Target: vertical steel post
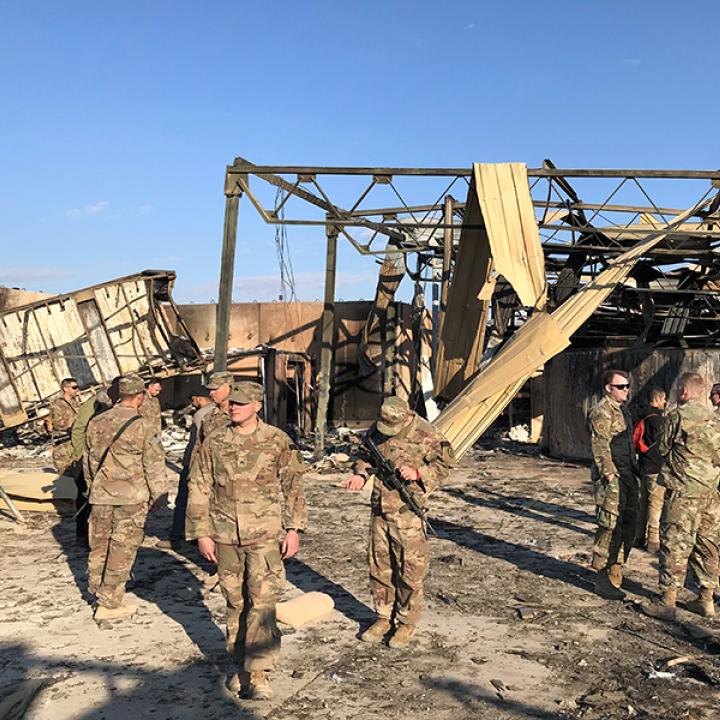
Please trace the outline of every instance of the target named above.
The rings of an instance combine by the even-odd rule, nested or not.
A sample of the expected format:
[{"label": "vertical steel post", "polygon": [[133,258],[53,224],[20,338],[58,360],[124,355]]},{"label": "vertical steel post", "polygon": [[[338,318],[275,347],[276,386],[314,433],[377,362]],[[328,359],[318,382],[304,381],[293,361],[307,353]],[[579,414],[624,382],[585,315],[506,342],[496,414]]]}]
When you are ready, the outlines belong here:
[{"label": "vertical steel post", "polygon": [[237,186],[229,187],[229,178],[226,176],[226,201],[218,299],[216,314],[214,372],[226,370],[228,345],[236,246],[239,202],[243,192]]},{"label": "vertical steel post", "polygon": [[324,304],[321,325],[320,367],[318,377],[318,400],[315,431],[315,454],[319,457],[324,450],[325,436],[328,423],[328,411],[332,373],[334,362],[335,291],[337,256],[337,246],[338,228],[329,224],[326,229],[327,239]]},{"label": "vertical steel post", "polygon": [[452,196],[448,195],[445,199],[444,208],[444,217],[443,221],[445,226],[443,234],[443,256],[441,282],[440,303],[439,321],[438,325],[434,326],[435,333],[439,338],[444,321],[447,306],[454,237],[452,225],[453,223],[453,216],[454,200]]}]

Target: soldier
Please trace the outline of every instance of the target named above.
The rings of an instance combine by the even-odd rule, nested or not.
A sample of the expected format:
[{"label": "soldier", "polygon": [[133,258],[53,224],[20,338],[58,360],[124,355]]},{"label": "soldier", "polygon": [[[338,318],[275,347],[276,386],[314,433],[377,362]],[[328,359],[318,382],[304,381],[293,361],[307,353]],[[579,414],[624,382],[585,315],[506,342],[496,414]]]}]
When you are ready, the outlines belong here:
[{"label": "soldier", "polygon": [[78,464],[78,472],[76,478],[76,484],[78,491],[76,502],[76,535],[84,545],[88,546],[88,525],[90,514],[90,507],[87,496],[87,486],[82,465],[86,444],[86,431],[88,423],[95,415],[113,406],[106,389],[101,388],[95,394],[81,405],[71,429],[72,461]]},{"label": "soldier", "polygon": [[263,387],[257,383],[243,382],[233,385],[229,398],[230,426],[217,428],[205,437],[191,469],[186,522],[187,540],[197,539],[199,550],[206,559],[217,564],[221,588],[227,603],[227,649],[235,664],[228,669],[227,686],[233,690],[240,689],[239,671],[244,671],[243,695],[251,699],[267,699],[272,696],[267,673],[275,667],[280,647],[280,635],[276,622],[276,600],[278,592],[278,578],[282,573],[282,560],[295,556],[306,521],[306,510],[302,487],[303,464],[286,433],[261,421],[256,414],[262,409]]},{"label": "soldier", "polygon": [[139,413],[155,431],[160,438],[162,434],[162,426],[161,407],[158,398],[162,389],[162,384],[160,378],[154,377],[148,381],[145,393],[145,398],[139,409]]},{"label": "soldier", "polygon": [[[429,564],[428,544],[423,521],[405,505],[397,491],[388,489],[373,472],[369,462],[360,460],[355,463],[354,474],[344,483],[347,490],[358,491],[372,478],[370,539],[368,557],[371,589],[378,618],[360,637],[365,642],[380,642],[392,630],[394,620],[397,627],[388,643],[392,648],[406,646],[413,637],[421,614],[423,601],[423,584]],[[379,419],[368,431],[383,456],[397,467],[402,478],[419,505],[426,507],[428,497],[447,476],[454,459],[450,445],[429,423],[410,410],[406,402],[397,397],[389,397],[382,405]]]},{"label": "soldier", "polygon": [[609,370],[603,374],[604,398],[589,412],[589,426],[593,459],[591,473],[598,525],[593,546],[592,568],[597,571],[595,591],[606,599],[621,600],[625,595],[620,589],[622,582],[622,568],[628,557],[636,536],[639,507],[639,472],[633,439],[633,427],[628,410],[624,404],[628,398],[630,383],[628,374],[620,370]]},{"label": "soldier", "polygon": [[57,473],[75,478],[78,471],[78,466],[74,460],[71,442],[71,432],[72,426],[77,416],[80,405],[78,383],[74,378],[64,378],[61,383],[62,395],[53,402],[50,407],[50,430],[53,446],[52,451],[53,463]]},{"label": "soldier", "polygon": [[85,476],[90,490],[89,498],[92,509],[90,520],[90,551],[88,561],[88,590],[97,597],[96,621],[129,617],[137,608],[123,603],[125,586],[144,533],[144,526],[148,510],[163,492],[164,458],[156,431],[137,413],[145,397],[143,379],[136,375],[128,375],[119,380],[120,402],[111,409],[93,418],[88,424],[86,435]]},{"label": "soldier", "polygon": [[720,383],[714,383],[711,389],[709,398],[714,410],[718,413],[720,413]]},{"label": "soldier", "polygon": [[639,460],[641,483],[641,517],[638,527],[640,534],[640,542],[644,540],[647,551],[656,554],[659,550],[659,524],[666,488],[657,482],[662,460],[658,450],[657,443],[662,427],[666,402],[666,393],[662,388],[652,387],[648,395],[648,405],[639,413],[642,424],[642,436],[636,439],[636,447],[639,452]]},{"label": "soldier", "polygon": [[228,427],[231,423],[228,415],[229,405],[229,397],[234,379],[230,372],[216,372],[211,375],[206,384],[209,394],[214,406],[203,418],[198,433],[197,442],[201,444],[208,435],[218,428]]},{"label": "soldier", "polygon": [[696,599],[687,605],[688,609],[707,617],[714,616],[713,592],[718,583],[718,543],[720,535],[720,496],[718,492],[718,478],[720,474],[720,419],[707,407],[702,399],[707,389],[702,377],[696,373],[685,373],[678,378],[677,389],[678,406],[667,415],[658,444],[658,449],[664,460],[659,481],[667,488],[665,506],[661,520],[659,585],[662,595],[658,601],[643,608],[647,614],[667,620],[673,619],[675,615],[677,593],[684,585],[688,561],[700,591]]}]

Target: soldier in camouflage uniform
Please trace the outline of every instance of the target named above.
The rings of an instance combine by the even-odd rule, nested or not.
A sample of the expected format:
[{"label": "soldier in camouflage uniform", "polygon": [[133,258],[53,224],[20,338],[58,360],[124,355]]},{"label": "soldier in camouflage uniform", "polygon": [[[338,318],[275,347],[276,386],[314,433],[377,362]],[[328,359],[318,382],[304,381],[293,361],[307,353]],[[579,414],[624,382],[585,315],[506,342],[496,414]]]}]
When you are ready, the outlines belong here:
[{"label": "soldier in camouflage uniform", "polygon": [[261,421],[256,414],[262,409],[263,387],[256,383],[242,382],[233,386],[229,398],[230,426],[217,428],[205,437],[191,470],[186,522],[187,540],[197,539],[199,549],[205,558],[217,564],[221,587],[227,603],[227,650],[237,665],[228,671],[228,688],[239,689],[238,670],[245,670],[244,696],[253,699],[266,699],[272,696],[267,674],[275,667],[280,647],[280,635],[276,622],[276,602],[282,559],[293,557],[299,548],[299,535],[306,525],[306,511],[302,485],[303,463],[284,432]]},{"label": "soldier in camouflage uniform", "polygon": [[155,431],[158,436],[161,437],[162,431],[161,406],[158,397],[162,389],[162,384],[159,378],[154,377],[149,380],[145,393],[145,397],[141,406],[140,405],[139,413]]},{"label": "soldier in camouflage uniform", "polygon": [[720,496],[718,492],[718,481],[720,474],[720,419],[703,401],[706,390],[703,378],[696,373],[685,373],[678,379],[677,390],[678,406],[667,415],[658,443],[658,449],[664,460],[659,481],[667,488],[665,504],[661,521],[660,548],[660,573],[659,582],[662,595],[658,602],[644,608],[647,614],[664,619],[674,618],[678,590],[684,586],[688,561],[700,591],[698,597],[687,605],[688,609],[704,616],[714,616],[713,592],[718,583],[718,544],[720,540]]},{"label": "soldier in camouflage uniform", "polygon": [[79,470],[79,467],[74,456],[71,441],[71,430],[80,406],[78,384],[74,378],[64,378],[61,383],[62,396],[53,401],[50,407],[50,421],[49,426],[53,444],[52,453],[54,467],[59,474],[75,478]]},{"label": "soldier in camouflage uniform", "polygon": [[147,512],[164,490],[164,457],[156,432],[137,412],[144,399],[144,382],[138,375],[128,375],[119,380],[120,403],[94,418],[88,424],[86,434],[85,475],[89,487],[92,510],[90,520],[90,551],[88,561],[89,591],[97,597],[96,620],[118,619],[132,615],[136,608],[123,603],[125,587],[138,549],[142,541]]},{"label": "soldier in camouflage uniform", "polygon": [[[372,478],[371,525],[368,557],[371,589],[378,618],[360,637],[364,642],[380,642],[393,629],[393,618],[397,627],[388,643],[392,647],[401,647],[408,644],[413,636],[422,611],[424,582],[429,562],[428,544],[423,521],[404,504],[397,491],[388,489],[373,472],[370,463],[361,459],[356,462],[353,475],[345,482],[346,489],[358,491]],[[454,459],[451,447],[432,425],[410,410],[406,402],[397,397],[390,397],[382,404],[379,419],[368,431],[383,456],[394,464],[419,505],[425,507],[429,496],[447,476]]]},{"label": "soldier in camouflage uniform", "polygon": [[595,590],[602,597],[619,600],[625,597],[620,588],[622,581],[622,568],[628,557],[636,537],[640,495],[639,472],[633,439],[633,425],[628,411],[624,404],[628,397],[630,383],[628,374],[619,370],[609,370],[603,374],[604,398],[589,412],[589,426],[593,459],[591,474],[598,526],[593,547],[592,567],[597,571]]}]

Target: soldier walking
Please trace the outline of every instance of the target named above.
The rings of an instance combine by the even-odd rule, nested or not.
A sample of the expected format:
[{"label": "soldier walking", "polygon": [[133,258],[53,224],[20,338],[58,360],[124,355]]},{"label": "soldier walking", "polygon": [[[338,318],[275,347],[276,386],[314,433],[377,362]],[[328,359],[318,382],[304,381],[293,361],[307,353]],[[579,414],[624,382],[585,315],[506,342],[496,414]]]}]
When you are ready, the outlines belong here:
[{"label": "soldier walking", "polygon": [[589,425],[593,460],[591,474],[598,526],[592,551],[592,568],[597,571],[595,590],[599,595],[608,599],[621,600],[626,596],[621,590],[623,565],[627,560],[636,536],[639,508],[639,472],[633,439],[633,425],[625,404],[629,394],[630,382],[628,373],[620,370],[609,370],[603,374],[604,398],[589,412]]},{"label": "soldier walking", "polygon": [[284,432],[259,420],[258,414],[262,408],[263,388],[257,383],[241,382],[233,386],[228,397],[230,425],[218,427],[205,436],[191,469],[186,522],[187,540],[197,539],[199,552],[208,560],[217,564],[221,588],[227,603],[227,648],[232,661],[227,674],[227,686],[234,691],[242,688],[238,672],[243,673],[242,696],[258,700],[269,699],[272,695],[268,676],[279,656],[280,636],[276,621],[276,601],[279,590],[278,577],[282,575],[282,560],[293,557],[298,551],[301,532],[305,529],[306,511],[302,485],[303,463]]},{"label": "soldier walking", "polygon": [[659,451],[664,460],[659,482],[667,488],[665,505],[661,520],[659,581],[661,598],[656,602],[643,608],[647,614],[667,620],[674,619],[678,591],[684,587],[688,561],[699,589],[698,597],[687,605],[688,609],[707,617],[714,616],[713,592],[718,583],[718,543],[720,539],[720,496],[718,492],[718,481],[720,474],[720,419],[704,402],[706,387],[703,378],[698,373],[685,373],[678,378],[677,389],[678,406],[666,417],[658,444]]},{"label": "soldier walking", "polygon": [[143,539],[147,512],[164,490],[164,456],[156,431],[137,413],[145,396],[143,379],[136,375],[128,375],[119,380],[120,401],[117,405],[95,417],[88,423],[86,434],[85,476],[90,490],[89,498],[92,508],[90,520],[90,551],[88,561],[88,590],[97,597],[96,620],[120,619],[132,615],[137,608],[123,603],[125,588],[137,551]]},{"label": "soldier walking", "polygon": [[[429,563],[428,544],[423,520],[408,508],[397,491],[385,486],[367,461],[360,460],[355,464],[354,473],[344,484],[348,490],[359,491],[372,478],[370,541],[368,555],[371,590],[378,618],[360,637],[364,642],[380,642],[396,626],[389,642],[390,647],[406,646],[414,635],[423,607],[423,585]],[[383,457],[395,465],[418,505],[426,508],[428,497],[446,478],[454,460],[451,447],[432,425],[410,410],[406,402],[397,397],[390,397],[382,404],[379,419],[368,431]]]}]

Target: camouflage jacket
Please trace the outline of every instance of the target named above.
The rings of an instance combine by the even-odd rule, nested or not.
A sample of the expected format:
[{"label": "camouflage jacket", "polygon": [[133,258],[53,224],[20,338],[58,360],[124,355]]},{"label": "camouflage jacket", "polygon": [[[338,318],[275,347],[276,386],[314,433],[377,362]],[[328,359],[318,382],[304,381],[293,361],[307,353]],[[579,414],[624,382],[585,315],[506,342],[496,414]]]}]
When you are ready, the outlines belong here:
[{"label": "camouflage jacket", "polygon": [[[387,437],[373,424],[368,431],[383,456],[398,468],[405,465],[420,471],[420,480],[408,483],[408,488],[421,508],[426,505],[428,496],[446,479],[455,461],[452,449],[448,441],[428,422],[415,414],[412,421],[395,436]],[[391,490],[374,474],[372,465],[367,459],[359,459],[354,466],[355,473],[368,479],[373,478],[371,505],[374,514],[390,514],[405,510],[405,506],[397,491]]]},{"label": "camouflage jacket", "polygon": [[632,435],[633,426],[629,413],[625,407],[606,396],[589,412],[588,422],[591,439],[591,449],[593,458],[592,475],[595,480],[610,475],[624,476],[629,473],[638,473],[639,471]]},{"label": "camouflage jacket", "polygon": [[282,431],[259,420],[257,429],[246,436],[233,427],[219,428],[207,436],[199,447],[196,460],[191,467],[186,522],[186,536],[189,540],[207,536],[223,544],[246,545],[279,538],[282,529],[304,530],[306,525],[306,510],[302,484],[302,473],[305,467],[297,451],[292,448],[290,438]]},{"label": "camouflage jacket", "polygon": [[146,393],[142,405],[140,406],[139,413],[157,433],[160,436],[162,432],[161,409],[159,400],[155,397],[151,396]]},{"label": "camouflage jacket", "polygon": [[664,460],[660,473],[660,483],[684,496],[689,497],[701,495],[717,488],[720,473],[720,418],[700,400],[692,400],[675,408],[667,416],[658,443],[658,449]]},{"label": "camouflage jacket", "polygon": [[[138,413],[132,408],[117,405],[95,417],[88,423],[86,433],[86,451],[84,457],[85,476],[90,492],[89,499],[91,504],[112,505],[126,505],[153,502],[163,493],[165,479],[164,456],[157,434],[142,417],[129,425],[115,442],[111,442],[123,425]],[[109,450],[99,470],[100,461],[109,446]]]},{"label": "camouflage jacket", "polygon": [[77,416],[80,405],[78,401],[70,401],[61,397],[53,401],[50,407],[50,418],[52,426],[51,434],[55,444],[60,444],[70,440],[70,434],[72,426]]}]

